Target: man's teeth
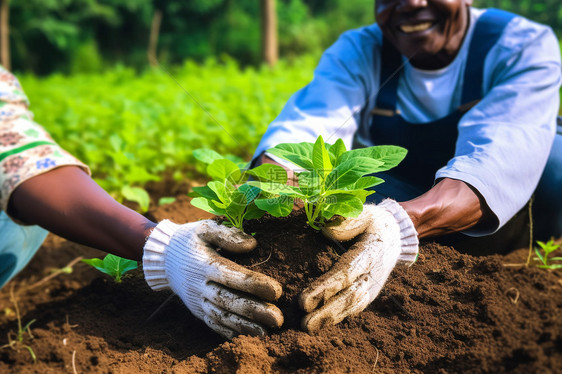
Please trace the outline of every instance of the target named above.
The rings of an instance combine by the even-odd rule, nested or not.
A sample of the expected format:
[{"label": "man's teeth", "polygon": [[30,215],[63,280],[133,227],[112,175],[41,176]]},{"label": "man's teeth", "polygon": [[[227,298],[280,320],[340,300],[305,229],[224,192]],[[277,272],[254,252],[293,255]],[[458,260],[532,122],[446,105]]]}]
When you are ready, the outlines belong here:
[{"label": "man's teeth", "polygon": [[425,23],[421,23],[413,25],[401,25],[400,27],[401,31],[405,32],[406,33],[410,33],[424,31],[428,29],[432,26],[432,22],[423,22]]}]

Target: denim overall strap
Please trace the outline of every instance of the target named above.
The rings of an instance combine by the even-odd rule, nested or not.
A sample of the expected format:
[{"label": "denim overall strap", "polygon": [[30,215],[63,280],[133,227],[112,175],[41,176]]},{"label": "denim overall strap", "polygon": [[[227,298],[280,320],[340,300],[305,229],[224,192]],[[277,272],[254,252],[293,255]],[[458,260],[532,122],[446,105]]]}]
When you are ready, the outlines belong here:
[{"label": "denim overall strap", "polygon": [[[403,118],[397,110],[397,96],[398,84],[402,67],[402,55],[384,38],[381,51],[380,90],[376,100],[376,106],[372,111],[372,121],[370,131],[371,138],[374,145],[397,145],[408,149],[408,155],[400,165],[390,171],[380,175],[387,183],[377,186],[377,192],[384,197],[391,197],[401,201],[414,198],[432,187],[436,171],[445,165],[454,156],[456,140],[458,136],[457,126],[464,114],[472,106],[466,105],[482,98],[482,77],[484,60],[491,47],[496,43],[503,30],[513,15],[503,11],[488,10],[477,21],[470,45],[463,85],[463,99],[461,107],[445,117],[431,122],[418,124],[410,123]],[[492,38],[491,42],[484,42],[484,38]]]},{"label": "denim overall strap", "polygon": [[[508,23],[512,20],[515,14],[492,8],[481,15],[476,24],[469,50],[467,64],[465,70],[462,100],[462,104],[468,104],[480,100],[483,84],[483,79],[484,59],[491,48],[496,44]],[[471,82],[468,86],[465,82]],[[479,61],[474,59],[482,59]]]}]

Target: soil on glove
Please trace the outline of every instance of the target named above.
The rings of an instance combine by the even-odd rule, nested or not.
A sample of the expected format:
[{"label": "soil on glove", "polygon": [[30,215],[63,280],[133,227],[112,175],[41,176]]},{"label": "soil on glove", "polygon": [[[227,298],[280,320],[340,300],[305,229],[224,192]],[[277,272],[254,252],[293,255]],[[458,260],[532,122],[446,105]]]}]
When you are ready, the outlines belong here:
[{"label": "soil on glove", "polygon": [[[562,272],[508,265],[525,262],[527,251],[522,249],[505,256],[497,255],[474,257],[434,243],[422,244],[419,260],[411,268],[396,268],[378,298],[362,313],[313,335],[299,330],[300,313],[296,307],[296,295],[316,277],[326,271],[350,244],[340,247],[306,225],[301,214],[292,219],[265,219],[247,224],[246,231],[254,234],[260,246],[252,256],[237,257],[236,261],[273,276],[284,284],[284,294],[279,302],[286,319],[285,327],[264,338],[241,336],[227,342],[193,317],[175,296],[158,311],[171,294],[167,292],[153,292],[144,282],[141,270],[134,270],[120,285],[82,263],[75,265],[72,274],[62,274],[40,285],[30,288],[53,268],[61,268],[78,256],[101,257],[103,253],[51,235],[26,269],[0,291],[0,347],[18,330],[14,303],[10,299],[10,289],[14,290],[23,326],[33,319],[31,327],[32,339],[26,332],[22,342],[0,349],[0,373],[265,373],[270,372],[293,373],[466,373],[562,373]],[[150,212],[156,221],[167,218],[179,223],[210,217],[190,205],[185,197]],[[37,355],[37,363],[33,362],[24,344]]]}]

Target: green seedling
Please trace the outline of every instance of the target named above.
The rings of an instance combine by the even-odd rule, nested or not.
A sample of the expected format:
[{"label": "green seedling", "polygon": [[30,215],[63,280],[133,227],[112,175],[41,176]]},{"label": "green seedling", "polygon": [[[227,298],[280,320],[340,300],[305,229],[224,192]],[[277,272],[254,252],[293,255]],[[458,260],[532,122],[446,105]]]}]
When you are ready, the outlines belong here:
[{"label": "green seedling", "polygon": [[[242,230],[244,220],[255,219],[259,218],[266,213],[255,205],[255,198],[260,194],[261,190],[246,183],[251,174],[246,168],[246,164],[236,162],[223,156],[212,150],[200,149],[194,152],[194,157],[207,165],[206,172],[213,179],[206,186],[193,188],[191,204],[196,207],[216,215],[226,217],[228,224]],[[276,166],[280,169],[284,172],[283,168]]]},{"label": "green seedling", "polygon": [[24,342],[26,333],[28,334],[30,340],[34,338],[34,337],[31,331],[31,325],[37,320],[33,319],[24,326],[22,327],[21,315],[20,314],[19,307],[12,288],[10,290],[10,299],[14,305],[17,322],[18,329],[17,333],[10,331],[7,335],[8,339],[8,343],[0,346],[0,350],[8,348],[18,351],[22,348],[28,351],[34,363],[37,361],[36,355],[32,348]]},{"label": "green seedling", "polygon": [[332,145],[325,143],[320,135],[315,143],[283,143],[267,151],[272,154],[291,162],[302,170],[295,172],[299,186],[286,185],[282,177],[271,177],[271,170],[264,169],[265,173],[258,174],[268,183],[253,181],[248,184],[260,188],[271,196],[262,196],[254,201],[257,206],[275,216],[289,215],[295,200],[301,200],[310,226],[319,230],[324,223],[335,215],[346,217],[356,217],[361,213],[367,197],[375,191],[366,190],[385,181],[380,178],[367,175],[388,170],[400,163],[406,155],[407,149],[395,146],[380,146],[357,149],[347,151],[343,142],[340,138]]},{"label": "green seedling", "polygon": [[[555,244],[552,239],[547,242],[537,241],[537,244],[541,247],[539,248],[535,247],[534,249],[536,254],[538,258],[536,260],[541,262],[541,264],[536,266],[541,268],[552,269],[558,269],[562,268],[562,264],[558,263],[552,263],[552,261],[562,261],[562,257],[553,257],[549,258],[548,256],[553,252],[560,248],[560,244]],[[540,249],[542,249],[543,254]]]},{"label": "green seedling", "polygon": [[136,269],[138,265],[136,261],[125,259],[111,254],[107,254],[103,260],[98,258],[86,259],[80,260],[83,262],[95,268],[101,272],[109,275],[113,278],[116,283],[121,283],[123,275],[128,271]]},{"label": "green seedling", "polygon": [[121,193],[124,198],[131,201],[136,202],[139,206],[140,211],[143,213],[148,211],[150,203],[150,198],[147,191],[143,188],[139,187],[135,187],[128,185],[124,185],[121,189]]}]

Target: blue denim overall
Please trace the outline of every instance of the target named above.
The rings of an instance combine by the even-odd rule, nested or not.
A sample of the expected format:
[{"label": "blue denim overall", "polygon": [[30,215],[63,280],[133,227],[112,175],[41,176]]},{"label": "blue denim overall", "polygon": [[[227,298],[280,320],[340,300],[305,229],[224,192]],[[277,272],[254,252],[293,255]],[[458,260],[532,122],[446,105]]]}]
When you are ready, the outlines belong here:
[{"label": "blue denim overall", "polygon": [[[408,123],[397,110],[397,92],[400,75],[395,73],[402,67],[402,56],[388,41],[384,40],[381,52],[380,82],[386,82],[381,88],[377,97],[375,109],[371,110],[372,120],[370,134],[374,144],[385,144],[398,145],[407,148],[409,153],[400,165],[388,172],[378,175],[386,181],[375,188],[376,192],[372,197],[373,201],[378,202],[387,197],[402,201],[410,200],[428,191],[433,185],[436,171],[446,165],[450,159],[454,157],[456,140],[458,136],[457,126],[463,115],[482,99],[482,89],[484,62],[488,52],[497,42],[505,27],[515,15],[510,13],[490,8],[477,21],[469,48],[468,57],[463,79],[463,88],[461,104],[455,111],[445,117],[428,123],[418,124]],[[556,169],[555,163],[562,166],[562,143],[562,136],[558,136],[558,150],[553,150],[553,154],[557,152],[558,158],[549,162],[547,169]],[[562,227],[562,217],[558,217],[558,228]],[[558,206],[562,208],[562,194],[558,193],[560,197]],[[549,179],[546,175],[542,179]],[[537,196],[537,203],[541,200]],[[562,179],[559,174],[558,179]]]}]

